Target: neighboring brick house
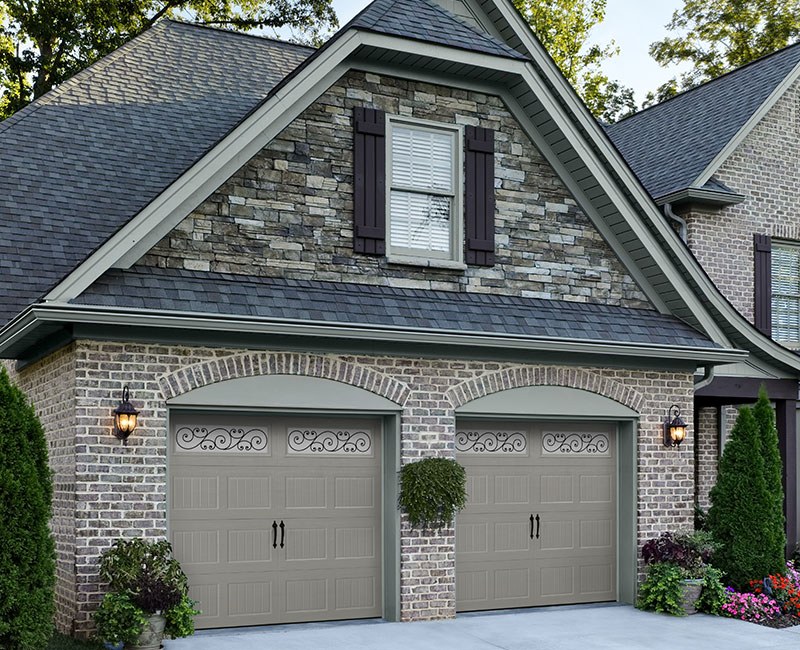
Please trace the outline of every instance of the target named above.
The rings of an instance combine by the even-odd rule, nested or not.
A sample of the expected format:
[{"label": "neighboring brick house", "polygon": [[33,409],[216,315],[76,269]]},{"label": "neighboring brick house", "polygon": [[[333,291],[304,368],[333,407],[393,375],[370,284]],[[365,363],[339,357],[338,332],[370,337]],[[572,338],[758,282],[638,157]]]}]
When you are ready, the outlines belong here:
[{"label": "neighboring brick house", "polygon": [[[800,345],[800,214],[797,209],[800,174],[796,160],[800,144],[798,107],[800,100],[800,45],[792,45],[607,128],[611,138],[654,199],[661,205],[706,273],[732,305],[764,334],[794,353]],[[774,364],[752,359],[732,365],[716,367],[715,377],[695,393],[696,475],[699,505],[708,508],[710,490],[715,481],[720,449],[736,416],[736,405],[754,401],[760,386],[764,384],[775,403],[786,490],[787,531],[791,552],[798,537],[797,467],[800,460],[796,440],[798,387],[795,373],[783,371]]]},{"label": "neighboring brick house", "polygon": [[[201,604],[200,628],[380,616],[390,620],[433,619],[468,610],[598,601],[634,601],[641,541],[658,532],[691,525],[697,484],[692,415],[697,370],[752,360],[797,378],[800,359],[755,330],[717,291],[507,0],[376,0],[319,50],[165,20],[0,125],[0,355],[35,405],[47,431],[55,480],[54,530],[58,555],[58,627],[85,636],[104,588],[97,575],[97,557],[117,536],[169,537]],[[470,502],[452,530],[416,531],[396,510],[398,467],[427,456],[455,457],[467,467]],[[139,425],[124,447],[114,436],[112,415],[125,385],[139,414]],[[662,428],[674,405],[691,425],[681,447],[665,447]]]}]

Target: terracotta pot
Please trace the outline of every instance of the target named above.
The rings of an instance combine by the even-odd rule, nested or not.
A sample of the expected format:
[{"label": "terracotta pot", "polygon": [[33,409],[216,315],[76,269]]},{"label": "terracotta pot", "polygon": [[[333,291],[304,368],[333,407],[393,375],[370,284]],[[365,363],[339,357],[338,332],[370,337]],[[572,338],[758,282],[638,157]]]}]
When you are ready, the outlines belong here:
[{"label": "terracotta pot", "polygon": [[687,615],[697,614],[696,603],[701,593],[703,585],[703,579],[687,579],[683,580],[682,591],[682,603],[684,611]]},{"label": "terracotta pot", "polygon": [[142,632],[134,645],[130,646],[130,650],[160,650],[166,624],[166,620],[163,615],[157,614],[149,617]]}]

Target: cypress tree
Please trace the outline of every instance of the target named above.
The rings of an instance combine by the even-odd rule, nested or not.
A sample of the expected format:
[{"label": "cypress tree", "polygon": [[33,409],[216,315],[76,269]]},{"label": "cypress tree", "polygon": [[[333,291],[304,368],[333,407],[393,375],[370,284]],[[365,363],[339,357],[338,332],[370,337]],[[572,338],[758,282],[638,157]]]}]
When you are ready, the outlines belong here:
[{"label": "cypress tree", "polygon": [[763,546],[765,558],[771,568],[770,573],[785,573],[785,549],[786,545],[785,520],[783,511],[784,493],[782,483],[782,461],[780,455],[777,430],[774,411],[768,397],[766,390],[762,385],[758,400],[753,410],[759,433],[761,444],[761,453],[764,465],[764,474],[767,491],[770,501],[770,506],[763,516],[765,531]]},{"label": "cypress tree", "polygon": [[11,650],[26,650],[46,647],[53,630],[55,566],[54,543],[48,526],[51,515],[52,481],[47,459],[47,449],[43,429],[33,409],[21,391],[11,383],[5,368],[0,365],[0,648]]},{"label": "cypress tree", "polygon": [[716,484],[710,493],[711,505],[708,515],[708,526],[714,537],[721,545],[714,557],[714,563],[726,576],[729,583],[736,588],[745,588],[750,580],[762,578],[774,570],[774,564],[763,551],[766,538],[765,513],[769,511],[773,500],[767,491],[759,431],[752,409],[744,406],[740,411],[722,455]]}]

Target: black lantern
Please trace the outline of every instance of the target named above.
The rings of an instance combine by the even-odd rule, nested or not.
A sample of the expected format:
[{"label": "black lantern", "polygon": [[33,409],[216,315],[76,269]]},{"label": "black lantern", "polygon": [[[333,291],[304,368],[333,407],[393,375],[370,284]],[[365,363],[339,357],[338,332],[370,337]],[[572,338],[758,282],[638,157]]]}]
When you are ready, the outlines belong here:
[{"label": "black lantern", "polygon": [[687,432],[687,426],[680,416],[681,415],[679,407],[673,404],[668,411],[667,418],[664,423],[664,445],[667,447],[679,447],[681,443],[685,440]]},{"label": "black lantern", "polygon": [[114,410],[115,425],[114,430],[114,435],[126,445],[127,438],[136,430],[139,411],[134,408],[129,399],[129,389],[127,385],[123,389],[122,396],[122,400],[118,407]]}]

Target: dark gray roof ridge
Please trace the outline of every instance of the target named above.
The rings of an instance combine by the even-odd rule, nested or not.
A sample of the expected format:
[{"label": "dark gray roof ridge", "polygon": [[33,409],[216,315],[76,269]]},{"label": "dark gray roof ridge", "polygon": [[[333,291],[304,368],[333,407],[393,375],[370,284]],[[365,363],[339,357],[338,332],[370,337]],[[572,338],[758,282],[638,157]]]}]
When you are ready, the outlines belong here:
[{"label": "dark gray roof ridge", "polygon": [[279,38],[265,35],[223,28],[218,26],[192,22],[183,20],[175,17],[165,17],[158,20],[189,28],[209,30],[234,36],[255,39],[262,41],[268,41],[273,43],[291,48],[303,49],[308,50],[310,55],[319,48],[313,46],[284,40]]}]

